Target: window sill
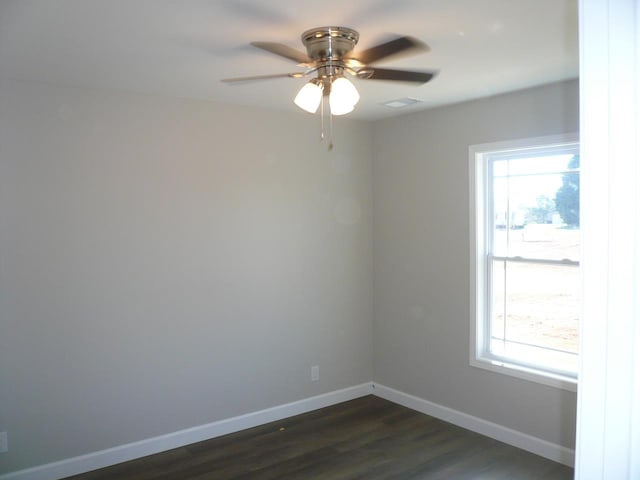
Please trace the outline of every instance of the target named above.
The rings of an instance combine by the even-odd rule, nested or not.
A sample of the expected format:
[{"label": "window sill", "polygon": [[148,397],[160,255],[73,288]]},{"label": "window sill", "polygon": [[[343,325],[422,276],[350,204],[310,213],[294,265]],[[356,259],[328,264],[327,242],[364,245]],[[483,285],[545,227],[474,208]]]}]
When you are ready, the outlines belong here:
[{"label": "window sill", "polygon": [[573,392],[577,392],[577,380],[575,378],[529,368],[515,364],[509,363],[505,361],[486,358],[472,358],[470,362],[471,366],[498,373],[557,388]]}]

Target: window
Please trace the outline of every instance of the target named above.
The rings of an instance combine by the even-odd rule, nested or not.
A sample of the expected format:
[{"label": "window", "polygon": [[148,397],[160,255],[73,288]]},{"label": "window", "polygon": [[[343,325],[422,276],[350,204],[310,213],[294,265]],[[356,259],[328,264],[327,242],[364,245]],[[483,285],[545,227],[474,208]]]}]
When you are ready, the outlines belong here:
[{"label": "window", "polygon": [[556,136],[493,144],[470,146],[471,179],[472,273],[471,365],[569,389],[575,390],[578,366],[578,332],[580,308],[580,227],[579,202],[580,166],[579,147],[576,136]]}]

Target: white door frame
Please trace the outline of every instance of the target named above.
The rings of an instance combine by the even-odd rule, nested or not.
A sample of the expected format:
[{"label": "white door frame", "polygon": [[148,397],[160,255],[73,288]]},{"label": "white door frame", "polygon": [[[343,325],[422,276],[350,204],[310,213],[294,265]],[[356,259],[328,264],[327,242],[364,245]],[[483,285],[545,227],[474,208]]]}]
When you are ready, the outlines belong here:
[{"label": "white door frame", "polygon": [[581,365],[578,392],[578,417],[575,472],[578,479],[640,479],[640,302],[640,160],[639,156],[640,116],[640,0],[580,0],[580,60],[581,160],[583,220],[583,317],[581,331]]}]

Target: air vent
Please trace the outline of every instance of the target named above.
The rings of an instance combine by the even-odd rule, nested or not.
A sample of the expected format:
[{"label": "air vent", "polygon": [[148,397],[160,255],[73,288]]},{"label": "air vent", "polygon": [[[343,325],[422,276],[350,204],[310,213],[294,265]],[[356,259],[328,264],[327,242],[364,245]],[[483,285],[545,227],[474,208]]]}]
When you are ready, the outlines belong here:
[{"label": "air vent", "polygon": [[383,103],[383,105],[392,108],[401,108],[418,103],[424,102],[422,100],[408,97],[406,98],[398,99]]}]

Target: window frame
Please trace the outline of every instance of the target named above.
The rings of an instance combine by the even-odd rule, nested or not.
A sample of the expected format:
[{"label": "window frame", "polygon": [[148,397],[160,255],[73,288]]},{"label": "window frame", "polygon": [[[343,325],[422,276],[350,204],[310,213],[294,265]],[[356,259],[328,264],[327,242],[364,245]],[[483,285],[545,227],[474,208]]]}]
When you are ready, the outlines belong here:
[{"label": "window frame", "polygon": [[488,193],[492,191],[489,163],[489,158],[504,155],[512,156],[533,149],[541,149],[579,148],[579,138],[577,133],[564,134],[473,145],[469,146],[470,235],[470,365],[487,370],[571,391],[577,391],[577,376],[556,372],[539,367],[495,357],[490,354],[489,307],[490,296],[488,251],[491,239],[491,229],[489,220],[493,216]]}]

